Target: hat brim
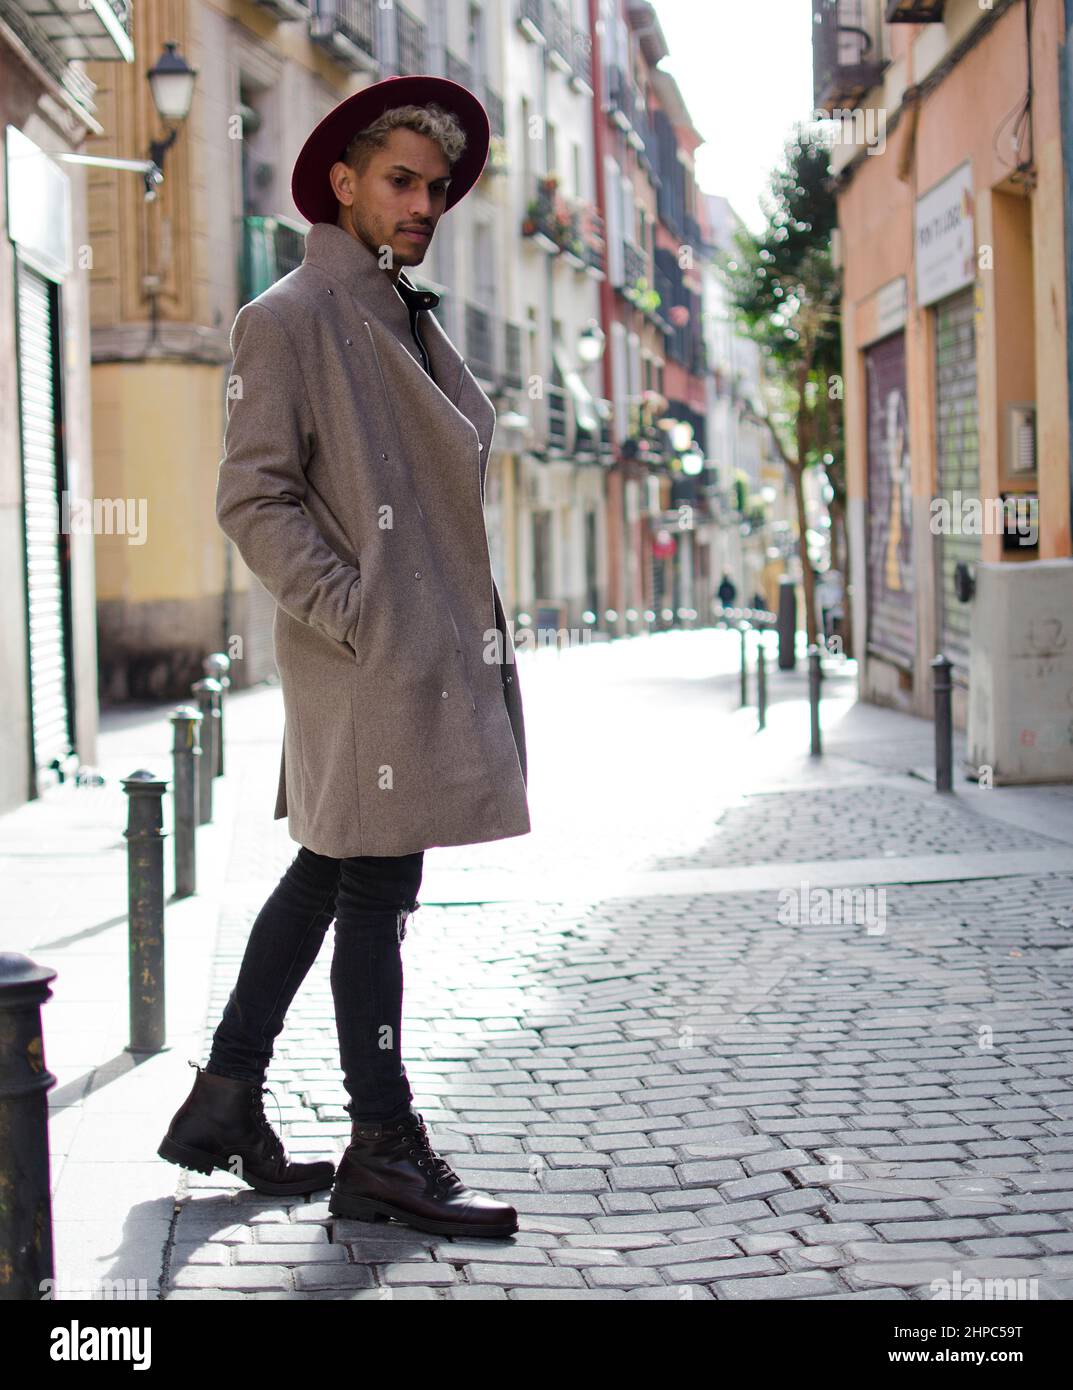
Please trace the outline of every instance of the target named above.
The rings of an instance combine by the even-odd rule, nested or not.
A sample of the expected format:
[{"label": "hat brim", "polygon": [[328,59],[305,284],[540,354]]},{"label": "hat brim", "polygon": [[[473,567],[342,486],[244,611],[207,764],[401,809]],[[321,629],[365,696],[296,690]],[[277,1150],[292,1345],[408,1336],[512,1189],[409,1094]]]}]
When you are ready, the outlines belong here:
[{"label": "hat brim", "polygon": [[405,75],[384,79],[348,97],[329,112],[310,133],[297,158],[292,172],[291,191],[296,207],[309,223],[337,221],[338,203],[328,178],[331,166],[341,158],[352,137],[388,110],[401,105],[436,103],[454,115],[467,135],[466,148],[451,170],[444,211],[449,210],[473,187],[485,167],[490,143],[490,126],[486,110],[478,98],[464,86],[449,79],[425,75]]}]

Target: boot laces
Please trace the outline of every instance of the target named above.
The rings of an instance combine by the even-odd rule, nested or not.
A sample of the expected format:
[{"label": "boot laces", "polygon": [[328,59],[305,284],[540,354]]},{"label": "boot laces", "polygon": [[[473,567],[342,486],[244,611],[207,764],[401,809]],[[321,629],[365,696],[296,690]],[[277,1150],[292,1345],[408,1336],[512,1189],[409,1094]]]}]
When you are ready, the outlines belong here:
[{"label": "boot laces", "polygon": [[417,1148],[410,1148],[411,1155],[418,1156],[419,1167],[428,1164],[430,1173],[437,1186],[445,1186],[453,1181],[459,1181],[454,1171],[446,1159],[436,1153],[432,1145],[431,1139],[422,1116],[415,1112],[415,1118],[407,1123],[403,1123],[400,1127]]},{"label": "boot laces", "polygon": [[251,1087],[253,1102],[252,1108],[254,1121],[257,1127],[269,1141],[272,1158],[282,1161],[285,1156],[284,1145],[268,1119],[264,1106],[264,1094],[270,1094],[276,1105],[280,1128],[282,1128],[282,1114],[277,1097],[268,1085],[253,1083]]}]

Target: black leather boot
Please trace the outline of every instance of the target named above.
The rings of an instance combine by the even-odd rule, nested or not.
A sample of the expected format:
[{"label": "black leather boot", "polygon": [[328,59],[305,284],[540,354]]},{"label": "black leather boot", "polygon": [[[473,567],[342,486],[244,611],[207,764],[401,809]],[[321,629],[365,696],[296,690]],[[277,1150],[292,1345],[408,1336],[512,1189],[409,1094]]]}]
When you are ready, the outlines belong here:
[{"label": "black leather boot", "polygon": [[191,1093],[175,1115],[158,1150],[158,1155],[183,1167],[207,1174],[218,1168],[231,1172],[256,1190],[269,1195],[304,1194],[331,1187],[336,1167],[331,1161],[298,1163],[287,1160],[284,1147],[265,1115],[262,1084],[210,1073],[199,1067]]},{"label": "black leather boot", "polygon": [[413,1111],[399,1120],[380,1123],[353,1122],[351,1142],[341,1158],[329,1206],[332,1215],[371,1222],[393,1218],[413,1228],[435,1234],[503,1238],[518,1231],[517,1211],[511,1206],[467,1188],[444,1159],[434,1152],[422,1115]]}]

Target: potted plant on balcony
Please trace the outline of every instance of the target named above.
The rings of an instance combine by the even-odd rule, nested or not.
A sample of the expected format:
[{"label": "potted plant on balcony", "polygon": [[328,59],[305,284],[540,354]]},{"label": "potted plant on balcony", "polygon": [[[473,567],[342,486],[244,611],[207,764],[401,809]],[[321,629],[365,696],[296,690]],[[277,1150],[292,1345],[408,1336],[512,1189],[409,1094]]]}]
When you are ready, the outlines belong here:
[{"label": "potted plant on balcony", "polygon": [[646,314],[654,313],[661,301],[660,296],[656,290],[649,286],[647,278],[642,276],[630,287],[633,292],[630,296],[636,307]]},{"label": "potted plant on balcony", "polygon": [[497,177],[509,173],[509,163],[505,138],[499,135],[492,135],[490,139],[488,156],[481,177]]}]

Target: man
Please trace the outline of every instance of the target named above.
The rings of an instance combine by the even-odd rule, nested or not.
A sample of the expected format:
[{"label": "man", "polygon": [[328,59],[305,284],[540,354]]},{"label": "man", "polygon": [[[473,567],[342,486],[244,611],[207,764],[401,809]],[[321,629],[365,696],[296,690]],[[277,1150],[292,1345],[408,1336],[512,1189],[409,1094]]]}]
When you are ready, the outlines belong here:
[{"label": "man", "polygon": [[[286,1195],[333,1186],[331,1212],[363,1220],[395,1219],[437,1234],[500,1237],[518,1229],[515,1209],[465,1187],[433,1146],[410,1089],[400,1052],[404,923],[417,904],[425,848],[513,837],[529,832],[524,724],[513,647],[489,558],[482,503],[495,411],[431,312],[437,297],[414,286],[402,271],[423,261],[439,220],[477,181],[488,155],[489,121],[478,99],[454,82],[424,76],[386,79],[343,101],[313,130],[294,166],[291,194],[310,226],[303,264],[239,311],[232,332],[234,362],[217,496],[218,522],[277,602],[274,639],[286,717],[275,818],[284,817],[300,851],[254,922],[238,978],[202,1069],[159,1150],[163,1158],[204,1171],[228,1166],[259,1191]],[[340,1164],[290,1162],[263,1109],[264,1078],[284,1015],[335,917],[331,981],[352,1138]]]},{"label": "man", "polygon": [[717,591],[718,598],[724,608],[732,607],[736,598],[737,589],[729,573],[724,572],[722,579]]}]

